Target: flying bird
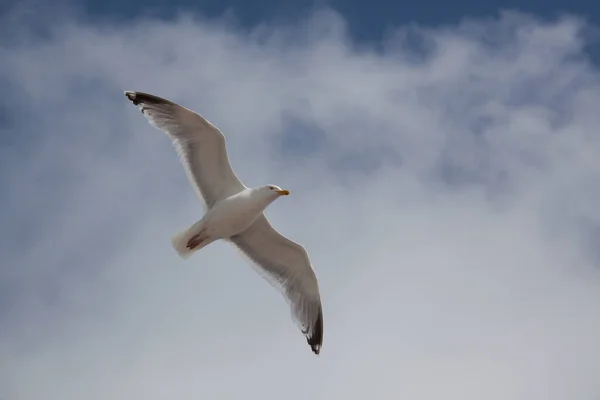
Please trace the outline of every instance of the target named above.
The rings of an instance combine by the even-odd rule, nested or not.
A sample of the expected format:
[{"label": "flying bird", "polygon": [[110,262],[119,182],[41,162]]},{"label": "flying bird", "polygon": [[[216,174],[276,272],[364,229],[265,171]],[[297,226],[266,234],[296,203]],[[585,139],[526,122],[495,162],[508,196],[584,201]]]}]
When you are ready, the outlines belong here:
[{"label": "flying bird", "polygon": [[300,328],[313,352],[318,355],[321,349],[323,337],[323,315],[318,282],[307,252],[304,247],[277,232],[268,221],[263,212],[272,202],[290,192],[272,184],[250,189],[240,181],[229,162],[224,135],[218,128],[196,112],[161,97],[141,92],[125,91],[125,96],[138,107],[151,125],[168,135],[176,149],[188,178],[204,205],[204,216],[188,228],[174,235],[172,239],[172,245],[178,254],[185,259],[214,241],[223,240],[230,242],[249,258],[258,273],[281,292],[289,305],[293,321]]}]

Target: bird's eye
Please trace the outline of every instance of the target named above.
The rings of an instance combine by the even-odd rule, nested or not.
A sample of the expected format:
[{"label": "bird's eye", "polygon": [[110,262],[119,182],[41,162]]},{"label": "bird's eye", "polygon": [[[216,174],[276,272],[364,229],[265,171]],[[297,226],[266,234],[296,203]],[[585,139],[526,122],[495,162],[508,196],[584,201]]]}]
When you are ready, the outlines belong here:
[{"label": "bird's eye", "polygon": [[272,186],[269,186],[270,191],[271,190],[272,190],[276,189]]}]

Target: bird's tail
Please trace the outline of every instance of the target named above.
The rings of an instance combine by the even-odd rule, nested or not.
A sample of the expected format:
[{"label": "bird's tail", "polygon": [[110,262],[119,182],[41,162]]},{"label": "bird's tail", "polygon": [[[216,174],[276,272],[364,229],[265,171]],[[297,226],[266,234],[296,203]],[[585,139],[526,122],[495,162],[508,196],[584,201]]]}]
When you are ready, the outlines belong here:
[{"label": "bird's tail", "polygon": [[215,241],[215,239],[206,234],[204,228],[202,219],[188,228],[176,234],[172,238],[172,245],[180,257],[187,259],[195,252]]}]

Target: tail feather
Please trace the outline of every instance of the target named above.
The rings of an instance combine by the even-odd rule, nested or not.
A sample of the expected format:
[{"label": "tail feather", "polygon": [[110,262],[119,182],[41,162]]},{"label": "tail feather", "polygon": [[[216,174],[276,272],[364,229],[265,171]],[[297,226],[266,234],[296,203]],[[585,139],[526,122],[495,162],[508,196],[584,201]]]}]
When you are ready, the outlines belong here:
[{"label": "tail feather", "polygon": [[189,241],[196,235],[200,234],[204,228],[201,220],[200,220],[188,228],[174,235],[171,241],[173,247],[181,258],[187,259],[195,252],[206,246],[214,241],[216,239],[208,237],[202,243],[197,246],[193,248],[189,248],[188,245]]},{"label": "tail feather", "polygon": [[175,234],[172,238],[172,245],[180,257],[184,259],[188,259],[192,254],[196,249],[191,249],[187,247],[187,243],[191,237],[187,230]]}]

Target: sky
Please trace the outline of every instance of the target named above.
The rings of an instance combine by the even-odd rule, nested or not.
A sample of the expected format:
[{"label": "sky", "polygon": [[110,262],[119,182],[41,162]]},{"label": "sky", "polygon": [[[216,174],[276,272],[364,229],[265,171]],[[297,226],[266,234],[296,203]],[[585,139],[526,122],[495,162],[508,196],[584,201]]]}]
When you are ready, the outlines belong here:
[{"label": "sky", "polygon": [[[597,245],[600,235],[600,136],[600,69],[592,53],[599,21],[592,3],[537,5],[518,11],[498,2],[493,9],[471,11],[468,1],[445,17],[417,6],[396,19],[380,10],[364,32],[355,27],[363,10],[349,3],[291,5],[260,20],[238,5],[223,14],[213,1],[180,8],[165,17],[112,3],[63,4],[52,8],[33,2],[4,4],[0,24],[0,294],[0,400],[263,398],[465,400],[594,400],[600,398],[600,252]],[[224,131],[233,168],[248,186],[276,184],[292,191],[265,211],[270,221],[281,233],[306,246],[320,283],[324,317],[324,341],[320,355],[315,357],[291,318],[288,305],[229,243],[215,242],[184,261],[171,248],[170,237],[200,219],[203,211],[167,137],[153,128],[123,94],[128,89],[160,95],[199,112]]]}]

